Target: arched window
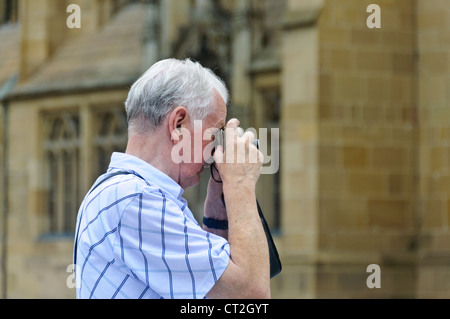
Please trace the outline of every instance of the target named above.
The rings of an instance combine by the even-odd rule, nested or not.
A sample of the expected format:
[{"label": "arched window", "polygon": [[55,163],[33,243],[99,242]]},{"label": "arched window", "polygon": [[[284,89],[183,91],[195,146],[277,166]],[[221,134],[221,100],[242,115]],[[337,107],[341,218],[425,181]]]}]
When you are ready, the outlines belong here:
[{"label": "arched window", "polygon": [[47,194],[48,200],[43,202],[47,205],[48,219],[46,232],[52,234],[69,234],[73,233],[75,228],[77,211],[81,200],[80,196],[79,177],[79,150],[80,146],[79,135],[79,119],[76,113],[65,112],[61,114],[50,114],[44,116],[44,150],[46,166],[47,190]]},{"label": "arched window", "polygon": [[3,24],[10,23],[14,23],[18,21],[18,1],[16,0],[1,0],[0,3],[0,25]]}]

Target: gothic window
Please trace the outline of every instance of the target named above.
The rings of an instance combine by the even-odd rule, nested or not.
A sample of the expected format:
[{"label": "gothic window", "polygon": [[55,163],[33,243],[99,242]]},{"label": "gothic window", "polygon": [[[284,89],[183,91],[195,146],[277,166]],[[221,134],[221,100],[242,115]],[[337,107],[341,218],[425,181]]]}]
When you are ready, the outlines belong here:
[{"label": "gothic window", "polygon": [[117,13],[118,12],[129,3],[131,3],[140,2],[137,0],[113,0],[112,3],[112,9],[113,13]]},{"label": "gothic window", "polygon": [[121,106],[114,109],[103,110],[101,109],[96,112],[94,118],[95,128],[96,126],[94,141],[93,139],[94,147],[94,154],[96,163],[96,167],[93,171],[93,179],[106,172],[110,162],[111,154],[114,152],[125,152],[127,141],[127,121],[125,112]]},{"label": "gothic window", "polygon": [[51,234],[72,234],[75,228],[77,211],[80,203],[79,162],[80,147],[79,132],[79,118],[76,112],[64,112],[56,114],[49,114],[44,117],[44,128],[45,132],[44,141],[44,150],[47,175],[47,193],[48,199],[46,202],[48,215],[47,232]]},{"label": "gothic window", "polygon": [[17,22],[18,18],[18,1],[16,0],[0,0],[0,24],[13,23]]}]

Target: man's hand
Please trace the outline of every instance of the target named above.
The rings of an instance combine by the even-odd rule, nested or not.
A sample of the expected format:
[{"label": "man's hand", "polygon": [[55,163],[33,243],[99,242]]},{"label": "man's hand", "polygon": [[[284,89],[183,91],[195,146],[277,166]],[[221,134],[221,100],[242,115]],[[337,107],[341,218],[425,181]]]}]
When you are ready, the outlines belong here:
[{"label": "man's hand", "polygon": [[[216,165],[219,175],[219,179],[210,178],[208,186],[204,209],[205,213],[205,217],[220,220],[228,220],[225,207],[223,203],[223,181],[220,180],[225,178],[225,183],[229,183],[233,184],[240,183],[248,184],[252,187],[255,186],[260,174],[260,169],[263,161],[262,154],[255,147],[251,146],[254,139],[253,133],[238,132],[240,122],[236,119],[231,119],[227,124],[225,129],[228,134],[228,140],[227,144],[234,148],[233,151],[234,156],[231,160],[226,158],[226,151],[223,155],[223,148],[218,146],[217,155],[214,153],[215,162],[211,165]],[[236,151],[238,147],[245,150],[245,153]],[[235,139],[237,143],[233,143]]]},{"label": "man's hand", "polygon": [[214,158],[215,164],[219,172],[224,185],[228,184],[244,186],[255,187],[260,175],[261,169],[263,162],[263,155],[253,144],[255,137],[252,132],[247,132],[240,136],[237,129],[240,122],[234,119],[229,121],[225,130],[226,138],[225,153],[222,146],[218,146],[214,154]]}]

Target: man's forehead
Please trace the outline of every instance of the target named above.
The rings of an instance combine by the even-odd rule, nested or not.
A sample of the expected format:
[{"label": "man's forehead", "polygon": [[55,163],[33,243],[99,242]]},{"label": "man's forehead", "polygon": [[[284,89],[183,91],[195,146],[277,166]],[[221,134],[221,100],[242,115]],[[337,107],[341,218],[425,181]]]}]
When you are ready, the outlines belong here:
[{"label": "man's forehead", "polygon": [[225,102],[219,93],[214,88],[215,94],[215,100],[213,104],[213,108],[212,112],[208,115],[206,121],[209,125],[207,126],[211,125],[210,128],[213,128],[220,129],[224,128],[226,124],[227,108]]}]

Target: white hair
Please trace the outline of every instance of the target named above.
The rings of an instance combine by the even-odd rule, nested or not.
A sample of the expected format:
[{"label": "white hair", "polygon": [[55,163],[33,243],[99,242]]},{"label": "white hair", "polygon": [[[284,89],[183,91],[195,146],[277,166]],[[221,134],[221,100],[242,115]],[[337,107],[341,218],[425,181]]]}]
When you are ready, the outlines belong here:
[{"label": "white hair", "polygon": [[178,106],[185,106],[193,120],[201,120],[211,113],[213,103],[215,98],[214,89],[216,89],[226,104],[228,104],[229,94],[224,82],[209,69],[204,67],[199,62],[194,62],[189,59],[184,60],[170,59],[166,59],[156,63],[148,70],[134,83],[129,92],[125,105],[129,127],[128,129],[144,133],[148,128],[148,121],[155,127],[159,126],[169,112]]}]

